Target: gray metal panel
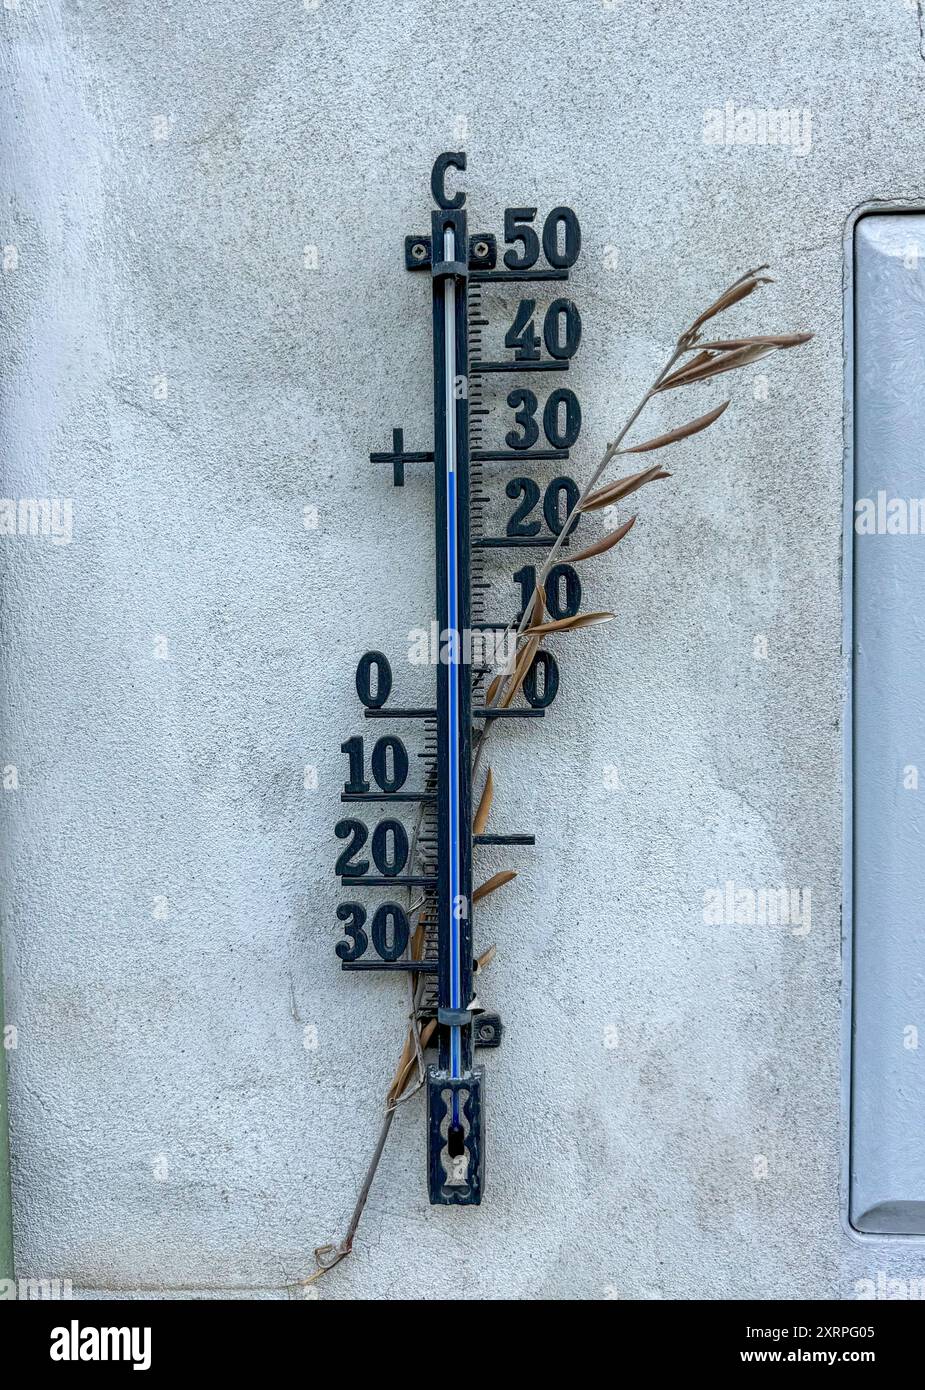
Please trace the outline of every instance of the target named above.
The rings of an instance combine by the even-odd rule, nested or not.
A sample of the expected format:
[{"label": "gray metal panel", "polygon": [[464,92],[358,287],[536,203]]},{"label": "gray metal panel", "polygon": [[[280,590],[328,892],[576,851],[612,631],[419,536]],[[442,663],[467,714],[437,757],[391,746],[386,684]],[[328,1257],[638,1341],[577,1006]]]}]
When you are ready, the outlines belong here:
[{"label": "gray metal panel", "polygon": [[855,239],[855,489],[853,669],[853,1017],[850,1191],[850,1221],[859,1232],[925,1235],[925,764],[925,534],[908,534],[925,526],[925,215],[896,214],[868,216],[857,223]]}]

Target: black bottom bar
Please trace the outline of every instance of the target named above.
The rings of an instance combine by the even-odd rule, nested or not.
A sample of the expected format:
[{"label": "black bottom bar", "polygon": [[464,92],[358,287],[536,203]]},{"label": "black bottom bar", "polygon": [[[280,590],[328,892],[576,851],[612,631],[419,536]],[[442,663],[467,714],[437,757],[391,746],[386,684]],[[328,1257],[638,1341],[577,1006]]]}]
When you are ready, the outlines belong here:
[{"label": "black bottom bar", "polygon": [[[692,1270],[676,1264],[655,1272],[620,1266],[613,1237],[601,1244],[602,1275],[573,1271],[564,1260],[551,1264],[545,1285],[535,1271],[521,1298],[611,1301],[606,1328],[619,1345],[639,1345],[646,1359],[674,1377],[689,1379],[691,1364],[707,1364],[719,1373],[747,1370],[749,1361],[795,1371],[814,1363],[822,1381],[830,1365],[832,1381],[852,1362],[892,1376],[895,1385],[921,1357],[922,1301],[914,1264],[903,1266],[907,1277],[889,1278],[869,1262],[832,1279],[833,1299],[808,1300],[801,1291],[805,1280],[772,1264],[763,1273],[734,1275],[704,1254]],[[81,1329],[116,1324],[144,1323],[133,1351],[139,1368],[151,1361],[143,1381],[176,1386],[181,1376],[234,1381],[267,1379],[267,1349],[295,1347],[292,1312],[285,1299],[333,1301],[352,1290],[353,1262],[369,1267],[360,1288],[371,1298],[382,1298],[382,1286],[376,1282],[377,1247],[361,1223],[352,1257],[312,1285],[299,1282],[311,1270],[311,1259],[293,1271],[274,1299],[218,1284],[209,1299],[181,1296],[145,1301],[142,1318],[138,1303],[122,1295],[112,1299],[43,1299],[23,1288],[18,1295],[16,1322],[18,1359],[27,1385],[48,1372],[50,1346],[63,1350],[69,1362],[63,1378],[100,1382],[109,1370],[131,1376],[132,1359],[104,1364],[79,1360],[77,1335],[61,1338],[79,1315]],[[512,1289],[475,1255],[464,1263],[452,1289],[460,1300],[509,1299]],[[435,1284],[419,1267],[408,1270],[407,1298],[417,1300],[433,1296]],[[544,1338],[546,1314],[541,1306],[536,1314],[539,1337]],[[532,1175],[526,1170],[510,1178],[525,1185]],[[556,1223],[550,1220],[550,1243],[559,1239]],[[790,1301],[777,1298],[777,1289],[793,1294]],[[444,1239],[457,1240],[456,1229]]]},{"label": "black bottom bar", "polygon": [[436,876],[414,875],[377,876],[369,875],[360,876],[342,876],[341,880],[342,886],[379,887],[399,887],[413,886],[432,887],[437,884]]},{"label": "black bottom bar", "polygon": [[411,802],[433,801],[437,798],[435,793],[421,792],[412,792],[350,793],[342,792],[340,798],[342,802]]},{"label": "black bottom bar", "polygon": [[511,718],[540,718],[545,717],[546,710],[530,708],[507,709],[487,707],[477,707],[472,710],[473,718],[483,718],[487,720]]},{"label": "black bottom bar", "polygon": [[384,961],[380,959],[341,962],[342,971],[411,971],[430,974],[437,973],[439,966],[439,961],[435,959]]},{"label": "black bottom bar", "polygon": [[553,449],[549,450],[472,450],[472,460],[486,462],[491,461],[504,462],[508,461],[521,462],[556,460],[563,460],[569,457],[569,449]]},{"label": "black bottom bar", "polygon": [[[432,708],[392,708],[385,707],[377,709],[365,709],[365,718],[415,718],[432,719],[436,717],[436,710]],[[473,707],[471,713],[473,718],[518,718],[545,717],[545,709],[497,709],[484,707]],[[474,629],[505,628],[507,624],[480,624],[472,624]]]},{"label": "black bottom bar", "polygon": [[[550,534],[533,537],[511,537],[507,536],[499,537],[477,537],[472,541],[473,548],[480,549],[537,548],[547,548],[555,543],[558,539],[557,534]],[[563,545],[568,543],[567,537]]]},{"label": "black bottom bar", "polygon": [[470,361],[470,374],[487,373],[516,373],[540,371],[566,371],[570,368],[568,360],[561,359],[546,360],[476,361]]},{"label": "black bottom bar", "polygon": [[531,834],[482,834],[473,836],[473,843],[477,845],[515,845],[534,846],[536,842],[535,836]]},{"label": "black bottom bar", "polygon": [[544,281],[569,280],[569,269],[553,269],[548,271],[536,270],[472,271],[470,275],[470,280],[477,283],[496,282]]}]

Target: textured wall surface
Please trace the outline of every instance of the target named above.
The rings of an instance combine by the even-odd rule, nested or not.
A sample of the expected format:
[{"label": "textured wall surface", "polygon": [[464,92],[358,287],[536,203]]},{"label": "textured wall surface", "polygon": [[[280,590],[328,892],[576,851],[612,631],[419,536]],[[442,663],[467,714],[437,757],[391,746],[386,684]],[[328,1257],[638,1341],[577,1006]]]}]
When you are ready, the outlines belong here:
[{"label": "textured wall surface", "polygon": [[[873,199],[925,197],[921,112],[925,77],[917,12],[902,0],[569,0],[494,0],[475,29],[466,5],[283,0],[21,0],[5,9],[3,244],[18,250],[1,283],[3,495],[73,499],[73,539],[4,539],[2,761],[19,775],[3,796],[5,1012],[19,1032],[9,1056],[17,1259],[21,1274],[68,1277],[78,1290],[294,1298],[315,1246],[344,1230],[402,1036],[402,983],[339,972],[333,867],[345,738],[362,730],[352,680],[357,657],[370,645],[390,652],[403,699],[423,695],[426,675],[403,664],[407,629],[432,617],[429,481],[419,469],[402,492],[366,460],[402,424],[410,448],[431,447],[428,284],[402,270],[403,235],[426,228],[433,156],[464,144],[472,227],[500,232],[505,205],[575,206],[585,246],[571,283],[585,332],[570,378],[586,419],[572,472],[584,477],[695,311],[744,268],[769,260],[780,280],[726,320],[733,330],[816,329],[815,342],[732,379],[734,403],[714,429],[676,450],[671,481],[642,493],[633,537],[584,576],[588,605],[615,609],[617,622],[561,643],[562,693],[543,727],[499,730],[493,751],[498,828],[537,831],[538,847],[483,860],[521,873],[478,919],[499,953],[479,992],[508,1025],[503,1048],[488,1057],[489,1187],[483,1207],[461,1212],[427,1205],[420,1097],[399,1116],[353,1256],[318,1287],[321,1298],[855,1297],[857,1279],[925,1277],[921,1245],[855,1240],[841,1228],[841,501],[843,454],[843,235],[852,210]],[[704,892],[726,884],[811,890],[810,930],[704,922]],[[809,112],[809,147],[709,142],[706,112],[724,107]],[[725,398],[716,385],[653,406],[651,433]],[[496,292],[492,322],[503,326],[514,299]]]}]

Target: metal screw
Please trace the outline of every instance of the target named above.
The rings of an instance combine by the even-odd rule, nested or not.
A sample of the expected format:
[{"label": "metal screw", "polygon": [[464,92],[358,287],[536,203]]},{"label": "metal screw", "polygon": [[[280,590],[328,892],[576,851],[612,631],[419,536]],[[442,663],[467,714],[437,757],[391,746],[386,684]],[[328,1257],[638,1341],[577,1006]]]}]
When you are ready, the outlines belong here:
[{"label": "metal screw", "polygon": [[487,257],[489,253],[489,248],[487,243],[483,241],[479,241],[474,245],[473,250],[475,256],[480,259],[483,259]]},{"label": "metal screw", "polygon": [[411,249],[411,253],[414,258],[418,260],[422,260],[426,257],[427,249],[423,243],[415,243]]}]

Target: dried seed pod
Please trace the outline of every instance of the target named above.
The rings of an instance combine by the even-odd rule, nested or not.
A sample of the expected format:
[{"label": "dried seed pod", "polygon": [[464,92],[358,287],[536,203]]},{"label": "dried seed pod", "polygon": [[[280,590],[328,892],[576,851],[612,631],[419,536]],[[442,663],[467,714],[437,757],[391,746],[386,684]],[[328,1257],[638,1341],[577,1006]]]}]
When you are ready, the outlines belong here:
[{"label": "dried seed pod", "polygon": [[479,804],[473,822],[473,834],[478,835],[482,834],[487,823],[493,799],[493,777],[491,767],[489,767]]},{"label": "dried seed pod", "polygon": [[476,970],[480,971],[490,964],[496,954],[497,948],[495,944],[492,944],[476,958]]},{"label": "dried seed pod", "polygon": [[473,903],[477,903],[502,886],[513,880],[517,875],[515,871],[500,871],[494,875],[473,892]]},{"label": "dried seed pod", "polygon": [[583,614],[577,614],[573,616],[551,621],[536,628],[527,629],[527,634],[534,636],[538,639],[543,635],[580,629],[591,626],[601,625],[613,619],[615,614],[608,611],[600,611]]},{"label": "dried seed pod", "polygon": [[615,481],[589,495],[581,505],[582,512],[593,511],[612,504],[631,494],[650,481],[667,478],[672,475],[657,464],[646,469]]},{"label": "dried seed pod", "polygon": [[539,646],[539,639],[532,636],[532,630],[528,628],[524,634],[530,638],[520,650],[515,668],[510,680],[510,684],[500,703],[501,708],[506,709],[510,707],[531,665]]},{"label": "dried seed pod", "polygon": [[763,266],[747,273],[731,285],[700,315],[694,320],[689,332],[694,333],[707,321],[749,296],[762,284],[773,283],[772,277],[761,275],[759,272],[769,267]]},{"label": "dried seed pod", "polygon": [[730,404],[730,399],[719,406],[694,420],[643,443],[619,451],[628,454],[645,452],[660,448],[691,436],[709,427],[722,415]]},{"label": "dried seed pod", "polygon": [[815,336],[811,333],[794,333],[790,334],[766,335],[756,335],[742,338],[712,341],[698,344],[702,349],[709,351],[721,351],[750,346],[767,346],[779,349],[787,349],[804,344]]},{"label": "dried seed pod", "polygon": [[632,527],[637,519],[635,515],[618,528],[582,550],[576,554],[570,556],[569,563],[573,565],[577,562],[607,552],[623,539]]},{"label": "dried seed pod", "polygon": [[717,375],[740,368],[762,359],[774,351],[775,347],[759,346],[752,346],[714,354],[708,353],[706,362],[693,363],[673,373],[662,381],[657,388],[659,392],[709,379]]}]

